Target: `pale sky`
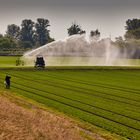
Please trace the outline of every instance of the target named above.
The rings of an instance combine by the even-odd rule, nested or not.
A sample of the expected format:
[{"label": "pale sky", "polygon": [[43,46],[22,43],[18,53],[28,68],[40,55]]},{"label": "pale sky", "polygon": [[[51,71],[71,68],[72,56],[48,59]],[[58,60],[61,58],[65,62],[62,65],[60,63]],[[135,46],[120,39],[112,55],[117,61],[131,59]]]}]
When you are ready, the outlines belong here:
[{"label": "pale sky", "polygon": [[119,36],[123,36],[125,31],[125,23],[128,18],[132,19],[133,18],[140,18],[140,0],[0,0],[0,33],[5,33],[8,24],[15,24],[20,25],[22,20],[27,19],[31,19],[34,21],[38,18],[45,18],[49,20],[50,22],[51,28],[50,26],[51,36],[57,39],[62,39],[68,36],[67,33],[67,28],[70,27],[72,22],[76,21],[76,23],[81,25],[82,29],[85,30],[89,34],[90,30],[94,30],[98,28],[101,33],[101,37],[108,37],[111,35],[112,38]]}]

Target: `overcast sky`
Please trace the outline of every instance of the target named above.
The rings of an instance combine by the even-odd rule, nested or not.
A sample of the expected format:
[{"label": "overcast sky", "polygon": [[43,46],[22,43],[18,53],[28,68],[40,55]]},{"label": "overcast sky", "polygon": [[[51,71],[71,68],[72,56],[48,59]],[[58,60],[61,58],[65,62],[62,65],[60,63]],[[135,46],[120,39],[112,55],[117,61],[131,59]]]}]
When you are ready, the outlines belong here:
[{"label": "overcast sky", "polygon": [[15,24],[20,25],[22,20],[25,19],[31,19],[34,21],[38,18],[44,18],[49,19],[51,27],[50,28],[51,32],[51,36],[55,38],[56,39],[62,39],[66,37],[67,35],[67,29],[71,24],[72,22],[76,21],[76,23],[80,24],[83,29],[87,31],[87,33],[98,28],[101,33],[102,37],[108,37],[111,35],[112,39],[113,38],[117,36],[123,36],[125,31],[125,22],[128,18],[132,19],[133,18],[140,18],[140,0],[0,0],[0,31],[1,33],[5,33],[8,24]]}]

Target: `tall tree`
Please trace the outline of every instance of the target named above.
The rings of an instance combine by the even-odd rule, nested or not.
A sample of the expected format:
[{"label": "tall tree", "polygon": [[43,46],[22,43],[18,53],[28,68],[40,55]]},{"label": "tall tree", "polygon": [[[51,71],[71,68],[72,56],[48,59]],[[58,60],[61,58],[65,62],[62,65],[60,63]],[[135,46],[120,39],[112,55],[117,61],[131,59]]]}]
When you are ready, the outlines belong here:
[{"label": "tall tree", "polygon": [[71,23],[73,24],[67,29],[68,31],[68,35],[70,36],[76,34],[82,34],[86,32],[84,31],[83,31],[79,25],[75,23]]},{"label": "tall tree", "polygon": [[126,31],[125,38],[128,39],[132,38],[136,39],[140,39],[140,19],[131,19],[133,20],[129,19],[126,21],[126,26],[125,27]]},{"label": "tall tree", "polygon": [[34,22],[33,21],[29,19],[26,19],[22,21],[20,35],[20,40],[22,41],[34,43],[34,37],[33,39],[34,33],[34,29],[33,31],[34,26]]},{"label": "tall tree", "polygon": [[14,38],[16,40],[18,40],[19,37],[20,27],[14,24],[9,25],[7,27],[6,36]]},{"label": "tall tree", "polygon": [[131,19],[133,20],[129,19],[126,21],[126,26],[125,27],[127,31],[130,30],[134,30],[140,28],[140,19]]},{"label": "tall tree", "polygon": [[47,44],[45,43],[49,43],[50,35],[49,34],[50,30],[49,32],[48,28],[50,25],[49,24],[49,20],[47,19],[42,18],[38,18],[37,21],[37,23],[35,25],[35,30],[36,28],[35,33],[35,39],[37,43],[41,46]]}]

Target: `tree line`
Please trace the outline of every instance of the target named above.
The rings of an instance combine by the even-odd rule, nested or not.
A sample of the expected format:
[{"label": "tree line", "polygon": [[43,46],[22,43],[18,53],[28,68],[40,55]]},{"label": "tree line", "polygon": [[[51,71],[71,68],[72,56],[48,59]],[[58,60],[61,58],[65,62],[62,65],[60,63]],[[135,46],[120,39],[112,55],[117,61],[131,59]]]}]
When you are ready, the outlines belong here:
[{"label": "tree line", "polygon": [[[124,37],[125,40],[130,40],[134,39],[135,40],[139,40],[140,38],[140,19],[128,19],[126,22],[125,30],[126,30]],[[73,23],[71,27],[69,28],[68,29],[68,33],[69,35],[78,34],[82,34],[87,32],[85,30],[81,30],[83,29],[78,25],[74,23]],[[93,29],[90,33],[91,38],[92,37],[95,36],[100,37],[100,33],[97,28],[94,32]],[[116,40],[121,39],[122,39],[121,35],[120,37],[116,37]]]},{"label": "tree line", "polygon": [[[46,44],[51,42],[55,40],[55,39],[50,36],[50,30],[48,29],[50,25],[49,21],[48,19],[40,18],[39,18],[35,21],[37,22],[34,22],[30,19],[28,19],[22,20],[21,26],[19,26],[15,24],[11,24],[7,26],[6,34],[4,35],[1,34],[0,37],[0,49],[7,48],[5,49],[12,48],[35,48]],[[86,33],[85,30],[82,30],[81,26],[75,23],[72,23],[72,24],[67,30],[69,36],[71,35],[78,34],[82,34]],[[100,35],[100,32],[97,30],[93,31],[91,31],[91,36],[96,36],[97,34]]]},{"label": "tree line", "polygon": [[[0,37],[0,48],[6,47],[7,48],[19,47],[28,48],[36,47],[41,46],[54,40],[54,39],[50,37],[50,32],[48,28],[50,26],[49,21],[48,19],[38,18],[36,22],[34,22],[30,19],[26,19],[22,21],[21,26],[20,26],[13,24],[7,26],[7,30],[5,35],[3,36],[2,34]],[[7,45],[5,44],[6,42],[7,44]]]},{"label": "tree line", "polygon": [[[15,24],[11,24],[7,26],[7,29],[5,35],[0,34],[0,50],[5,50],[10,49],[15,50],[19,49],[22,50],[27,49],[36,48],[40,46],[44,45],[51,42],[55,40],[55,39],[50,36],[50,32],[49,27],[50,27],[50,23],[48,19],[41,18],[37,18],[37,19],[35,22],[30,19],[26,19],[22,20],[21,25],[19,26]],[[116,37],[116,43],[120,45],[118,46],[124,46],[125,42],[133,39],[134,40],[138,40],[137,43],[140,39],[140,19],[129,19],[126,21],[126,25],[125,28],[126,32],[123,40],[123,37]],[[75,23],[72,23],[72,24],[67,30],[68,35],[70,36],[76,34],[85,34],[86,32],[87,31],[83,30],[81,26]],[[90,32],[90,36],[93,37],[99,38],[101,33],[100,33],[98,29],[94,30],[91,30]]]}]

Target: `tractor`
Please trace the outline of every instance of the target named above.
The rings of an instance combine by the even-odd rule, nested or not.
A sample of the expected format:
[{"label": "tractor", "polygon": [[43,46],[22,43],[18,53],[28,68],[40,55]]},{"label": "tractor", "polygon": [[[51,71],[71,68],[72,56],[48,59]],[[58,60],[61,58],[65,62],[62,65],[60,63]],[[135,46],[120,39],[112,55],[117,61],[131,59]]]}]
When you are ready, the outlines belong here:
[{"label": "tractor", "polygon": [[45,62],[43,56],[38,56],[36,57],[35,66],[36,68],[39,67],[45,68]]}]

